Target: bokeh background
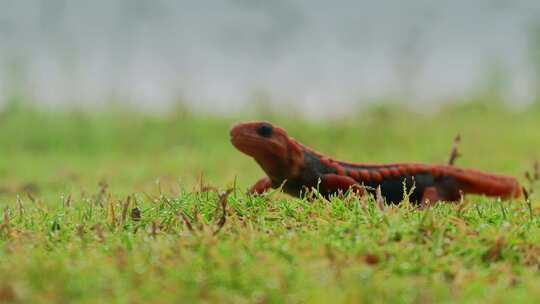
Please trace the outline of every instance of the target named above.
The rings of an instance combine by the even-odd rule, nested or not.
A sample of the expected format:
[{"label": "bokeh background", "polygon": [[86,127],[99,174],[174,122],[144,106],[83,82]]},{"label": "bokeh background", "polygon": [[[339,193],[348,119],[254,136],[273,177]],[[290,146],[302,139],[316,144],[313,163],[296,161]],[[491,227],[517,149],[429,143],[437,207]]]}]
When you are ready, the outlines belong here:
[{"label": "bokeh background", "polygon": [[341,1],[221,0],[212,1],[132,0],[30,0],[18,1],[0,0],[0,200],[10,204],[17,195],[28,193],[49,197],[53,204],[61,194],[97,192],[106,183],[112,192],[124,194],[157,191],[159,183],[177,191],[200,186],[201,178],[218,187],[248,187],[263,174],[257,164],[231,147],[228,130],[235,121],[265,119],[285,127],[292,136],[322,152],[344,160],[368,162],[446,162],[453,137],[461,133],[464,156],[459,165],[521,177],[538,156],[540,144],[540,2],[531,0],[508,1]]},{"label": "bokeh background", "polygon": [[440,105],[487,92],[514,105],[527,105],[537,100],[540,74],[540,2],[533,0],[500,1],[496,0],[408,1],[386,0],[382,1],[254,0],[180,1],[166,0],[106,0],[84,1],[51,0],[0,1],[0,99],[3,104],[16,97],[54,108],[91,108],[115,103],[156,111],[166,111],[181,103],[199,111],[228,112],[244,111],[257,104],[280,110],[285,106],[309,117],[339,117],[349,112],[351,108],[389,100],[407,103],[422,111],[436,108]]}]

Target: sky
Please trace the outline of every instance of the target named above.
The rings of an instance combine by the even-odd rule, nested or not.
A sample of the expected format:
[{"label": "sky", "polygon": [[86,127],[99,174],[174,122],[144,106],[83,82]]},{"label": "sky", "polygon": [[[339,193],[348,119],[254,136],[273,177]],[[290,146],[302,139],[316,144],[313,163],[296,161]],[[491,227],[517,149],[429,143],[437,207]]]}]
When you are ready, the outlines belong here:
[{"label": "sky", "polygon": [[333,1],[307,0],[210,0],[206,1],[146,0],[0,0],[0,103],[17,93],[39,104],[55,108],[103,106],[114,102],[156,111],[165,111],[180,102],[198,110],[223,112],[240,111],[256,103],[266,103],[277,109],[290,109],[316,116],[342,115],[352,107],[394,98],[422,109],[461,99],[482,88],[496,89],[509,103],[524,104],[536,98],[540,67],[534,56],[540,52],[540,45],[533,42],[540,37],[540,1],[530,0],[505,1],[499,0],[455,1],[400,0],[364,1],[341,0]]}]

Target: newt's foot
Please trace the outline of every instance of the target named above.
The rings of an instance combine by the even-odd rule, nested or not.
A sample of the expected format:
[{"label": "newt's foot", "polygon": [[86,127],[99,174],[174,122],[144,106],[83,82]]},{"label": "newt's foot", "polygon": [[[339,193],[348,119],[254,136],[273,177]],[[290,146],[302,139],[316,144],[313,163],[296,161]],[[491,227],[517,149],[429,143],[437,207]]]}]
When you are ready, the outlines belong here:
[{"label": "newt's foot", "polygon": [[271,180],[267,177],[260,179],[257,183],[248,190],[248,194],[258,194],[258,195],[262,194],[271,188],[272,188],[272,184]]},{"label": "newt's foot", "polygon": [[424,191],[420,204],[420,208],[423,209],[433,206],[436,203],[442,200],[440,196],[436,187],[426,187]]}]

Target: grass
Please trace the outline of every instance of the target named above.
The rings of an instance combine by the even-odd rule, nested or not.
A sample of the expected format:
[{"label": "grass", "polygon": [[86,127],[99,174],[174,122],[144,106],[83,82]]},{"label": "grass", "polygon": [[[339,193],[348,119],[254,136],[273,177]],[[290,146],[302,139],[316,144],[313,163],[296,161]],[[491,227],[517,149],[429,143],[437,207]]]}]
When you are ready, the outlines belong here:
[{"label": "grass", "polygon": [[[540,299],[540,202],[535,194],[530,207],[524,201],[504,202],[471,196],[461,204],[442,204],[426,210],[418,210],[408,203],[380,208],[371,198],[337,197],[327,201],[316,196],[297,200],[274,191],[261,197],[248,197],[243,191],[262,174],[256,163],[234,150],[228,141],[228,129],[235,120],[267,118],[286,127],[292,135],[307,144],[342,159],[373,162],[402,161],[445,162],[455,134],[460,133],[463,139],[458,164],[522,177],[540,151],[540,123],[538,110],[511,112],[499,104],[475,103],[448,107],[438,113],[422,115],[389,106],[373,108],[340,121],[308,122],[283,116],[256,114],[249,117],[223,118],[198,115],[183,111],[160,117],[118,110],[93,114],[41,112],[15,105],[0,113],[0,302],[83,302],[140,303],[187,302],[263,303],[388,302],[411,303],[454,302],[534,302]],[[219,194],[231,187],[233,191],[220,205]]]}]

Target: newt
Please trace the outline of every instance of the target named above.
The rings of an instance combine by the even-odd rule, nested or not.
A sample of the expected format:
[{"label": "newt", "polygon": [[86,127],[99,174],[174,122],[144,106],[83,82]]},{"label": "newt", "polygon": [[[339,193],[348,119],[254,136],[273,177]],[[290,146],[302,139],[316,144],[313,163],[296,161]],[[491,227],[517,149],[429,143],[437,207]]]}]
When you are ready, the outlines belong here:
[{"label": "newt", "polygon": [[285,130],[268,122],[249,122],[236,124],[230,131],[231,142],[238,150],[254,159],[267,175],[254,184],[248,192],[255,194],[260,194],[272,188],[282,188],[285,193],[299,197],[308,189],[316,189],[326,197],[351,190],[361,195],[368,193],[375,194],[378,186],[387,203],[397,204],[403,200],[405,191],[411,194],[409,200],[414,203],[455,202],[460,200],[464,194],[472,194],[509,199],[519,198],[523,194],[523,189],[515,178],[488,173],[472,169],[463,169],[448,165],[412,163],[371,164],[340,161],[324,155],[302,144],[290,137]]}]

